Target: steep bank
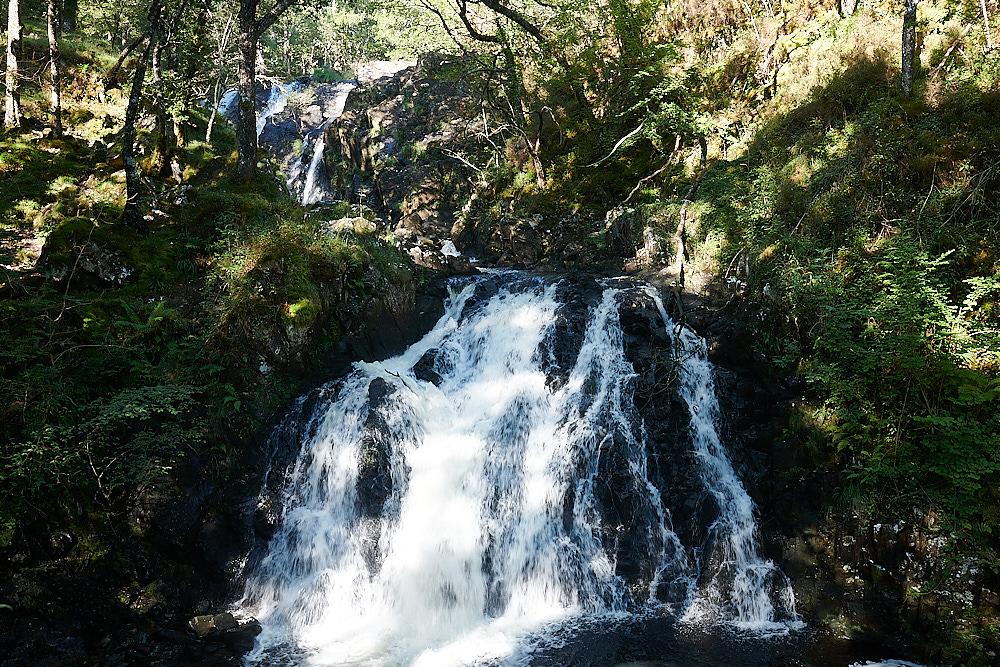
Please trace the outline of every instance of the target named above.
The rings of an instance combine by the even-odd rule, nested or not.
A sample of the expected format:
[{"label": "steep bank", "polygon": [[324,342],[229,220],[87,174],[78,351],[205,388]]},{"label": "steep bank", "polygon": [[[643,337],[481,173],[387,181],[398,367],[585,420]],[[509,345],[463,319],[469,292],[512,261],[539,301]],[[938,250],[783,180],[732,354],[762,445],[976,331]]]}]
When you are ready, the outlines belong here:
[{"label": "steep bank", "polygon": [[[117,90],[103,90],[102,118],[90,112],[100,77],[75,70],[63,109],[81,122],[68,125],[63,139],[29,127],[2,136],[0,209],[5,223],[1,290],[3,336],[0,486],[5,498],[0,516],[0,657],[10,665],[234,663],[253,643],[254,627],[221,617],[205,640],[188,625],[193,617],[223,610],[249,539],[249,517],[239,504],[256,490],[260,477],[258,433],[280,412],[311,372],[339,373],[355,359],[382,357],[413,340],[440,306],[417,295],[422,280],[405,257],[364,228],[344,230],[338,210],[308,217],[267,174],[244,186],[230,181],[233,132],[217,125],[213,145],[192,138],[205,135],[207,110],[193,109],[185,140],[172,153],[179,170],[165,176],[144,160],[141,204],[146,215],[143,234],[119,224],[125,181],[117,147],[124,108]],[[151,155],[153,135],[142,134],[138,154]]]}]

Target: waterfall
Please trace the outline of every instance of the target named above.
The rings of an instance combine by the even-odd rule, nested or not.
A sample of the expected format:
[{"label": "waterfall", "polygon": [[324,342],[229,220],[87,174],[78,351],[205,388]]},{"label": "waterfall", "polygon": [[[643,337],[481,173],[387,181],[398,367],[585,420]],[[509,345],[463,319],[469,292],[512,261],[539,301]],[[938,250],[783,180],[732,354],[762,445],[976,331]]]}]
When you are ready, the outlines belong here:
[{"label": "waterfall", "polygon": [[326,128],[343,113],[350,91],[357,87],[356,82],[344,81],[326,87],[329,91],[322,122],[311,130],[306,126],[300,153],[289,164],[286,184],[302,205],[308,206],[326,200],[331,194],[329,187],[329,177],[326,167],[324,156]]},{"label": "waterfall", "polygon": [[[264,629],[249,660],[250,664],[343,665],[469,665],[513,659],[528,635],[575,618],[612,618],[659,609],[664,602],[687,608],[715,606],[718,618],[748,627],[785,620],[792,608],[776,610],[764,585],[778,570],[755,555],[752,507],[719,443],[710,370],[693,333],[676,331],[675,348],[683,353],[679,391],[691,409],[691,444],[702,463],[705,487],[719,499],[720,516],[712,530],[728,568],[715,577],[734,583],[696,587],[697,550],[686,548],[671,527],[671,514],[649,474],[647,434],[633,404],[634,370],[626,355],[619,310],[623,294],[643,289],[607,287],[590,310],[569,354],[561,321],[568,317],[561,284],[514,276],[505,285],[472,283],[453,291],[438,325],[400,356],[380,362],[356,364],[351,375],[329,387],[327,401],[316,407],[305,443],[285,473],[281,521],[263,556],[250,570],[239,612],[259,619]],[[635,510],[630,521],[645,552],[626,578],[618,561],[621,511],[605,503],[609,463],[614,480]]]},{"label": "waterfall", "polygon": [[[359,85],[354,81],[342,81],[335,84],[325,84],[313,86],[313,91],[317,97],[315,107],[322,111],[314,117],[301,117],[297,122],[298,131],[302,133],[301,150],[291,158],[282,151],[276,153],[277,157],[288,162],[288,176],[285,183],[303,206],[315,204],[330,198],[329,178],[324,159],[325,142],[324,137],[326,128],[343,114],[349,93]],[[281,113],[287,108],[289,94],[304,90],[300,81],[272,85],[267,100],[258,109],[256,131],[259,140],[267,125],[268,119]],[[236,122],[238,90],[233,89],[226,92],[218,102],[218,111],[232,122]]]},{"label": "waterfall", "polygon": [[286,183],[289,188],[297,197],[300,203],[307,206],[320,202],[330,194],[326,184],[328,179],[326,171],[323,152],[325,147],[325,142],[323,138],[326,123],[320,129],[311,132],[304,137],[301,152],[289,166],[289,175]]},{"label": "waterfall", "polygon": [[287,84],[274,84],[271,89],[268,100],[258,114],[256,124],[256,133],[259,138],[269,118],[273,115],[281,113],[285,108],[287,104],[289,94],[301,90],[302,84],[296,80]]},{"label": "waterfall", "polygon": [[773,562],[760,556],[757,546],[757,529],[752,501],[740,481],[720,440],[718,425],[721,421],[713,377],[713,368],[708,359],[705,341],[688,328],[675,325],[667,314],[657,292],[650,286],[645,289],[655,301],[679,356],[679,394],[689,408],[691,438],[694,454],[698,457],[705,485],[719,506],[718,517],[708,529],[714,553],[705,554],[707,560],[715,560],[709,584],[687,609],[684,620],[689,623],[711,620],[723,620],[744,629],[785,632],[791,627],[801,627],[795,612],[794,596],[789,581]]}]

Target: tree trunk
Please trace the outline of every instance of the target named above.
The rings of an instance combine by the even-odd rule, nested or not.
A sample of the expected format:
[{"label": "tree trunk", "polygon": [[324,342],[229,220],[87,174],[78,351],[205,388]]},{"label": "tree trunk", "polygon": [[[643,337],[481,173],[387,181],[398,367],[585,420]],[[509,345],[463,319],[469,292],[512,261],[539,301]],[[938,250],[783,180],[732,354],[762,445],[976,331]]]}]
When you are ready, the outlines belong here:
[{"label": "tree trunk", "polygon": [[7,50],[6,54],[5,107],[4,124],[7,129],[21,125],[22,119],[19,92],[18,70],[21,51],[21,29],[19,0],[8,0]]},{"label": "tree trunk", "polygon": [[994,47],[992,40],[991,32],[988,15],[986,0],[980,0],[982,14],[983,16],[984,30],[988,49],[992,50]]},{"label": "tree trunk", "polygon": [[58,30],[59,22],[57,14],[57,0],[48,0],[47,13],[47,26],[49,46],[49,51],[51,86],[51,110],[53,122],[53,132],[56,137],[61,137],[63,133],[61,116],[60,81],[60,72],[58,42]]},{"label": "tree trunk", "polygon": [[837,6],[840,16],[845,18],[853,15],[858,7],[858,0],[838,0]]},{"label": "tree trunk", "polygon": [[255,79],[256,69],[257,41],[256,11],[257,0],[241,0],[239,14],[238,116],[236,126],[236,131],[238,150],[238,180],[248,182],[256,166],[257,152]]},{"label": "tree trunk", "polygon": [[902,36],[902,58],[901,87],[903,95],[907,97],[911,96],[914,81],[916,42],[916,20],[917,0],[906,0],[903,23]]},{"label": "tree trunk", "polygon": [[205,142],[210,144],[212,132],[217,114],[220,98],[220,89],[224,81],[225,65],[224,61],[231,31],[233,17],[230,15],[227,19],[219,44],[216,61],[217,72],[213,90],[212,111],[207,125]]},{"label": "tree trunk", "polygon": [[145,227],[139,200],[139,192],[141,185],[134,149],[137,122],[147,64],[153,39],[152,33],[159,24],[163,0],[153,0],[150,7],[145,44],[137,62],[122,134],[122,154],[126,179],[126,202],[123,213],[123,223],[141,232]]},{"label": "tree trunk", "polygon": [[78,0],[62,0],[59,15],[59,33],[68,33],[74,31],[77,25],[78,9]]},{"label": "tree trunk", "polygon": [[265,14],[258,19],[257,14],[258,0],[240,0],[238,16],[239,26],[238,118],[236,126],[238,153],[238,179],[243,182],[249,181],[256,167],[257,149],[258,144],[255,96],[255,85],[257,44],[260,37],[276,21],[279,16],[299,0],[277,0]]},{"label": "tree trunk", "polygon": [[154,32],[154,43],[152,47],[151,66],[154,97],[155,129],[155,145],[152,163],[152,170],[160,176],[165,174],[170,157],[170,147],[168,137],[169,130],[164,88],[162,68],[162,55],[165,44],[165,32],[159,29]]}]

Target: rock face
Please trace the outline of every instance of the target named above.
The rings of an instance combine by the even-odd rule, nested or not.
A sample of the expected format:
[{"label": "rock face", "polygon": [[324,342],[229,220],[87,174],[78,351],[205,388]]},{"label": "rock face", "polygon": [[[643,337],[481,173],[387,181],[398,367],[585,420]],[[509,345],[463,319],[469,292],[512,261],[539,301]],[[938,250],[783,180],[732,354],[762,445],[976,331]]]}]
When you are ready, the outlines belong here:
[{"label": "rock face", "polygon": [[996,660],[997,645],[991,637],[1000,617],[1000,578],[977,558],[963,554],[958,538],[942,530],[935,516],[915,508],[909,517],[879,517],[876,508],[868,508],[866,517],[851,509],[834,509],[816,499],[844,496],[843,485],[832,486],[832,479],[790,482],[774,500],[777,528],[772,538],[775,555],[782,560],[792,581],[801,613],[809,621],[843,640],[869,639],[904,650],[917,639],[918,659],[944,665],[967,664],[974,653]]},{"label": "rock face", "polygon": [[807,385],[799,375],[775,379],[765,359],[754,348],[756,333],[753,323],[761,321],[762,307],[734,300],[719,309],[713,299],[684,296],[685,317],[706,337],[711,360],[718,366],[718,384],[726,428],[737,449],[730,453],[759,511],[764,549],[792,581],[799,614],[810,626],[828,631],[831,643],[872,642],[918,661],[944,665],[967,664],[974,654],[998,665],[995,629],[1000,619],[1000,576],[964,552],[960,539],[944,530],[935,514],[916,508],[904,516],[887,516],[877,507],[865,506],[851,496],[851,481],[826,468],[815,456],[815,445],[803,440],[789,420],[794,411],[808,405]]},{"label": "rock face", "polygon": [[327,128],[325,139],[327,164],[339,165],[334,171],[331,189],[335,197],[350,201],[364,201],[378,212],[387,229],[419,265],[440,271],[451,271],[451,266],[441,251],[445,240],[450,239],[461,208],[473,190],[476,172],[462,153],[479,151],[485,140],[483,120],[468,113],[469,95],[465,86],[430,79],[426,74],[428,62],[423,62],[391,78],[383,78],[351,92],[345,113]]},{"label": "rock face", "polygon": [[[495,121],[491,119],[469,83],[455,83],[440,74],[447,65],[438,57],[426,56],[412,68],[358,87],[348,97],[345,113],[327,127],[324,137],[327,164],[331,166],[331,197],[345,201],[363,202],[378,213],[382,231],[389,232],[418,265],[446,273],[466,275],[471,267],[445,252],[448,243],[460,254],[477,258],[478,266],[509,268],[583,269],[589,272],[600,266],[619,269],[627,258],[634,258],[637,246],[631,237],[642,232],[634,216],[617,216],[593,239],[594,220],[584,220],[576,214],[548,218],[538,215],[523,217],[489,210],[496,196],[482,172],[498,150]],[[511,139],[499,147],[515,157],[527,152],[522,140]],[[647,249],[644,262],[653,260],[654,251]]]}]

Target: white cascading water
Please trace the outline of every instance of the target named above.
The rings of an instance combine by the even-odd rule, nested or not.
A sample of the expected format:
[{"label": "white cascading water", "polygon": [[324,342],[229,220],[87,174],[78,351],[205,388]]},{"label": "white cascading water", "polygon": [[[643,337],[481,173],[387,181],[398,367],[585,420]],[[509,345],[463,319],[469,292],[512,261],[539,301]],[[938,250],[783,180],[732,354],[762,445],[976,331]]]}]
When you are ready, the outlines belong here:
[{"label": "white cascading water", "polygon": [[330,193],[321,172],[325,142],[323,138],[326,123],[318,130],[307,134],[303,139],[301,152],[289,166],[289,176],[286,183],[290,190],[296,194],[300,203],[307,206],[320,202]]},{"label": "white cascading water", "polygon": [[291,93],[300,91],[302,87],[301,83],[296,81],[285,84],[274,84],[271,89],[268,100],[264,106],[257,115],[256,126],[256,133],[259,138],[269,118],[273,115],[281,113],[287,105],[288,95]]},{"label": "white cascading water", "polygon": [[719,516],[709,528],[716,553],[703,555],[716,561],[717,567],[708,584],[690,604],[682,620],[689,623],[720,621],[745,629],[766,632],[786,632],[791,628],[803,627],[796,616],[794,595],[789,581],[773,562],[760,556],[757,545],[757,528],[752,501],[736,474],[720,439],[718,428],[720,421],[719,406],[714,384],[714,369],[708,358],[705,340],[686,327],[676,326],[669,317],[656,290],[648,285],[645,290],[654,300],[673,342],[678,361],[679,393],[690,411],[690,430],[694,452],[700,461],[704,483],[719,505]]},{"label": "white cascading water", "polygon": [[324,116],[323,122],[316,128],[307,132],[303,138],[301,151],[289,165],[286,183],[291,192],[295,194],[300,203],[307,206],[318,203],[328,198],[330,193],[324,159],[325,142],[324,138],[326,128],[343,113],[350,91],[358,86],[354,81],[343,81],[333,85],[330,100],[332,104]]},{"label": "white cascading water", "polygon": [[[752,586],[764,586],[774,566],[755,555],[752,509],[714,432],[717,411],[707,359],[695,350],[693,333],[677,333],[686,354],[681,371],[681,391],[692,412],[692,434],[708,488],[719,500],[722,514],[713,528],[734,576],[729,599],[711,589],[694,596],[694,559],[670,528],[669,514],[647,476],[645,431],[635,414],[630,387],[634,372],[625,355],[617,302],[620,290],[608,288],[590,314],[581,346],[564,383],[550,381],[544,369],[554,363],[551,342],[560,308],[557,285],[522,280],[482,303],[470,303],[475,284],[452,296],[437,327],[400,356],[378,363],[358,363],[318,421],[318,427],[288,471],[281,521],[264,557],[250,572],[239,612],[257,617],[264,629],[249,660],[250,664],[343,665],[469,665],[486,660],[518,662],[519,644],[527,634],[572,617],[623,614],[636,604],[601,539],[617,527],[603,525],[596,489],[600,456],[614,448],[628,458],[632,485],[651,519],[642,526],[651,572],[648,592],[638,604],[656,604],[658,588],[689,591],[693,607],[716,604],[721,619],[749,627],[780,620]],[[380,456],[386,469],[378,514],[363,510],[366,482],[358,474]],[[432,353],[436,384],[419,378],[414,369]]]}]

